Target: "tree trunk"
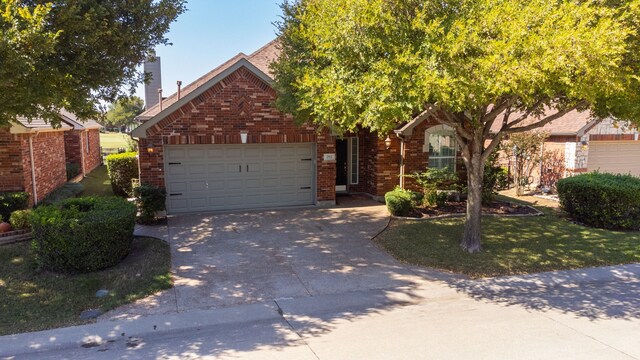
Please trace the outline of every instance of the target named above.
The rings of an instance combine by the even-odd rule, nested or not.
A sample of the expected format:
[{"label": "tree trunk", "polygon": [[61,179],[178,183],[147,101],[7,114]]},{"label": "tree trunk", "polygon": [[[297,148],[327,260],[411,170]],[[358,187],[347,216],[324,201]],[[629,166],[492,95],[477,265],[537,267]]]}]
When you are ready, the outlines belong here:
[{"label": "tree trunk", "polygon": [[479,252],[481,248],[482,189],[483,185],[484,165],[482,158],[482,150],[476,148],[470,151],[471,157],[465,161],[468,173],[468,191],[467,206],[464,230],[464,235],[461,244],[463,249],[470,253]]}]

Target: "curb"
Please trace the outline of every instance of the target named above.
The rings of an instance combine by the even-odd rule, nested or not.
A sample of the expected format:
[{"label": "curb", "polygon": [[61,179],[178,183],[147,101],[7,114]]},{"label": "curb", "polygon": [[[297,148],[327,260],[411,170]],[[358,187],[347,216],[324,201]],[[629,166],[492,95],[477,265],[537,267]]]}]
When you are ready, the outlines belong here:
[{"label": "curb", "polygon": [[474,280],[462,280],[457,283],[467,285],[471,291],[481,291],[502,292],[511,289],[534,289],[547,288],[571,285],[579,285],[585,283],[599,283],[619,281],[622,282],[640,282],[640,263],[635,264],[619,265],[611,266],[547,272],[532,274],[507,276]]},{"label": "curb", "polygon": [[229,324],[239,324],[260,321],[281,319],[275,304],[271,302],[208,310],[200,310],[164,315],[156,315],[134,319],[107,321],[91,324],[4,336],[0,336],[0,358],[78,347],[93,347],[121,339],[125,340],[134,337],[142,337],[170,332],[194,330],[206,327]]}]

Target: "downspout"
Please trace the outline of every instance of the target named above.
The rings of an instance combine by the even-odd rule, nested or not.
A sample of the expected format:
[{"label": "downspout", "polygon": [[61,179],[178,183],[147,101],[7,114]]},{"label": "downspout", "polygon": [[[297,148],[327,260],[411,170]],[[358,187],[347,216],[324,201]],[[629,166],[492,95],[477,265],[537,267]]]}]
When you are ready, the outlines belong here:
[{"label": "downspout", "polygon": [[[80,135],[80,143],[81,149],[80,149],[82,173],[84,179],[85,175],[86,177],[85,158],[85,153],[87,144],[84,144],[85,137],[84,135],[83,137],[84,133],[83,131]],[[86,138],[88,142],[88,135]],[[86,133],[89,130],[85,130]]]},{"label": "downspout", "polygon": [[37,187],[36,181],[35,164],[33,146],[33,138],[37,136],[38,135],[37,131],[34,136],[30,134],[28,139],[29,145],[29,151],[31,167],[32,186],[33,196],[33,200],[35,206],[38,202]]}]

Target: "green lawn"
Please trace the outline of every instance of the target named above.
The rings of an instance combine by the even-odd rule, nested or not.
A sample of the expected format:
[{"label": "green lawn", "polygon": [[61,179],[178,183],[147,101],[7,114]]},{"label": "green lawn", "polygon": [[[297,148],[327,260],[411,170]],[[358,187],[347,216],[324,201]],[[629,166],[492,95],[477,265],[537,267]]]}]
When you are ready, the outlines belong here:
[{"label": "green lawn", "polygon": [[[170,252],[169,245],[161,240],[149,238],[136,238],[130,255],[113,268],[89,274],[71,275],[35,271],[33,260],[29,254],[29,242],[0,246],[0,323],[0,335],[41,330],[89,322],[78,319],[80,314],[84,310],[99,308],[106,311],[171,287],[170,262]],[[106,298],[95,298],[95,292],[101,289],[106,289],[111,292]]]},{"label": "green lawn", "polygon": [[127,148],[128,145],[126,139],[130,135],[119,133],[100,133],[100,146],[103,148]]},{"label": "green lawn", "polygon": [[546,216],[521,218],[495,217],[483,217],[483,252],[469,255],[460,248],[459,243],[463,233],[463,218],[438,219],[425,221],[393,220],[389,228],[374,240],[378,244],[400,260],[408,263],[452,271],[469,275],[473,278],[529,273],[640,262],[640,232],[625,232],[596,229],[574,224],[560,216],[558,211],[548,207],[539,206]]},{"label": "green lawn", "polygon": [[109,179],[106,166],[102,165],[92,171],[88,176],[83,179],[80,183],[84,188],[81,196],[113,196],[114,194],[112,190],[110,179]]}]

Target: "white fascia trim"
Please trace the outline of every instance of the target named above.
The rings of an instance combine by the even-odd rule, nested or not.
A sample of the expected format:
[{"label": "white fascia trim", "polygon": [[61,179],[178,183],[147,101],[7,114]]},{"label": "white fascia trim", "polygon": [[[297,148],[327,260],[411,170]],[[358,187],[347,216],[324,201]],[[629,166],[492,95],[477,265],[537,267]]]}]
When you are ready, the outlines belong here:
[{"label": "white fascia trim", "polygon": [[268,84],[270,85],[273,83],[273,79],[252,64],[246,59],[239,59],[238,61],[199,87],[171,105],[136,128],[131,133],[131,137],[142,138],[146,138],[147,136],[146,131],[154,125],[162,120],[212,87],[242,67],[246,68]]}]

